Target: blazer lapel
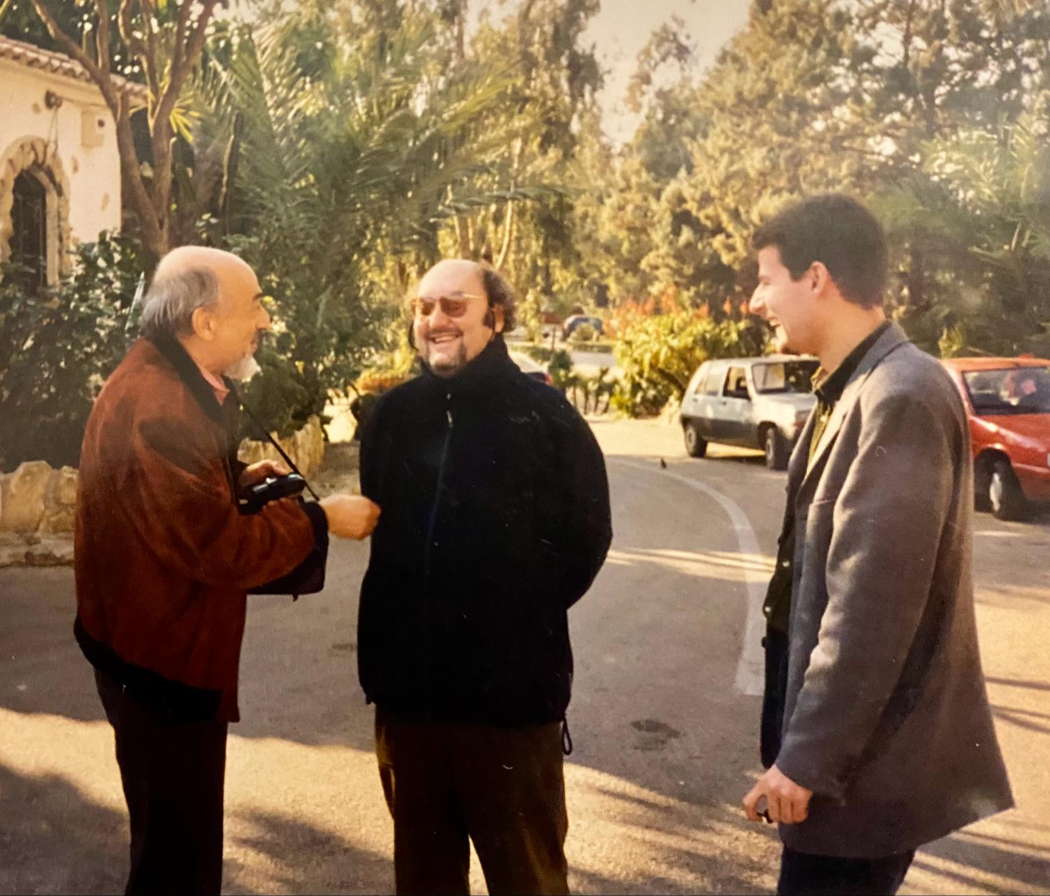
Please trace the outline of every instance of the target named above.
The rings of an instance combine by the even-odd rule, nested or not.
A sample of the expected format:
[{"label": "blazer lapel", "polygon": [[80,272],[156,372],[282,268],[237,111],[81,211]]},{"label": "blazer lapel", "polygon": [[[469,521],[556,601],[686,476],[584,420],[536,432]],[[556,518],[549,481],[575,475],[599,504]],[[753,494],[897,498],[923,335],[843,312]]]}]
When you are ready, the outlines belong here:
[{"label": "blazer lapel", "polygon": [[[902,329],[894,321],[864,356],[848,382],[834,408],[818,444],[812,455],[812,460],[808,460],[808,452],[803,452],[804,473],[799,487],[799,491],[812,479],[814,472],[820,468],[836,437],[843,422],[857,400],[869,374],[890,352],[909,341]],[[804,432],[811,433],[814,415],[811,415]],[[801,459],[793,456],[792,461],[793,465]],[[800,438],[800,447],[804,444]]]},{"label": "blazer lapel", "polygon": [[792,506],[806,472],[809,452],[808,448],[815,424],[815,414],[812,410],[797,439],[789,461],[787,485],[788,506]]}]

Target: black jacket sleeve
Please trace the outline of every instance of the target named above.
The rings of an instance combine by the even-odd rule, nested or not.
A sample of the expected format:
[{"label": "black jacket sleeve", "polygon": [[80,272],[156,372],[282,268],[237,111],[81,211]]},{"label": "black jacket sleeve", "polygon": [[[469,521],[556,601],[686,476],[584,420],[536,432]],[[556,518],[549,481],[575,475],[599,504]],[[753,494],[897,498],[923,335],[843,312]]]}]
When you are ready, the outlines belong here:
[{"label": "black jacket sleeve", "polygon": [[553,482],[561,497],[560,524],[552,530],[555,568],[559,570],[559,592],[568,608],[586,593],[604,562],[612,537],[608,483],[603,455],[588,425],[573,409],[569,408],[560,421],[561,438],[558,452],[561,463]]}]

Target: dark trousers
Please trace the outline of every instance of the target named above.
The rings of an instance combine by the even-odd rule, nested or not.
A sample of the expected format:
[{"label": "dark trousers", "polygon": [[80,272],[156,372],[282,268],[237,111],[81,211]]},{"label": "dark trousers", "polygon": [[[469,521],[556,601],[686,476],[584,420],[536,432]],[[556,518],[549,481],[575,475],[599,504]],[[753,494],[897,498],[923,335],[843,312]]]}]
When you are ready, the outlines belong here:
[{"label": "dark trousers", "polygon": [[893,896],[900,887],[914,857],[914,850],[907,852],[874,859],[850,858],[805,854],[785,847],[782,855],[780,876],[777,890],[778,896]]},{"label": "dark trousers", "polygon": [[469,839],[474,843],[490,894],[566,894],[568,889],[564,842],[568,827],[564,789],[560,723],[514,728],[408,720],[377,708],[376,716],[377,759],[384,792],[394,823],[394,861],[397,894],[468,894]]},{"label": "dark trousers", "polygon": [[131,696],[117,680],[96,670],[96,683],[108,719],[115,731],[116,754],[129,813],[131,837],[129,874],[125,894],[170,894],[174,896],[218,896],[221,886],[223,837],[223,796],[227,723],[212,721],[182,721]]},{"label": "dark trousers", "polygon": [[760,754],[763,767],[768,768],[773,765],[781,747],[784,710],[785,710],[789,647],[787,633],[768,626],[762,642],[765,653],[765,675],[760,734]]}]

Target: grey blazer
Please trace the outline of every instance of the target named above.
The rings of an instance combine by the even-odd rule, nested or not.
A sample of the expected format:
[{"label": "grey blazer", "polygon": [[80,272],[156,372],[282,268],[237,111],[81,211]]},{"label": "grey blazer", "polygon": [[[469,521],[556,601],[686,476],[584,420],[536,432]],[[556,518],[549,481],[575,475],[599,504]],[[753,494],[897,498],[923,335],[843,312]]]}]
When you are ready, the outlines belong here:
[{"label": "grey blazer", "polygon": [[908,850],[1012,805],[1012,798],[989,707],[979,657],[971,576],[973,477],[968,430],[960,397],[941,364],[912,345],[897,325],[891,325],[864,357],[840,397],[807,470],[811,415],[789,465],[788,496],[794,501],[796,529],[783,742],[776,764],[787,776],[815,792],[806,822],[779,826],[783,842],[796,851],[835,856],[878,857]]}]

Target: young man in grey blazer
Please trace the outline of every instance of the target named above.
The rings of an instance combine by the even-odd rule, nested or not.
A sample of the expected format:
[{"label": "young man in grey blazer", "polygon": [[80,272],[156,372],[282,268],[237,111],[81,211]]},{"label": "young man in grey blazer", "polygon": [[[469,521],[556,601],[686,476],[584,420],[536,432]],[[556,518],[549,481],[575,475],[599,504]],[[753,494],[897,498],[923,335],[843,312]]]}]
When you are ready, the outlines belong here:
[{"label": "young man in grey blazer", "polygon": [[743,801],[748,818],[778,822],[783,848],[778,893],[893,894],[900,886],[918,846],[1013,804],[990,713],[979,658],[971,576],[973,477],[967,425],[959,394],[938,362],[915,347],[882,310],[887,250],[881,227],[869,211],[848,196],[823,194],[796,202],[759,229],[754,240],[760,277],[749,308],[775,326],[778,349],[815,354],[822,364],[815,383],[818,402],[790,459],[788,497],[776,568],[766,599],[766,687],[762,724],[762,759],[767,769]]}]

